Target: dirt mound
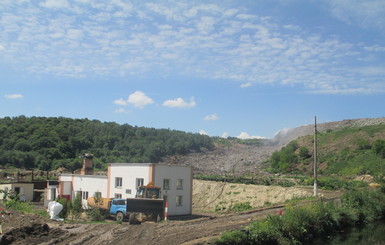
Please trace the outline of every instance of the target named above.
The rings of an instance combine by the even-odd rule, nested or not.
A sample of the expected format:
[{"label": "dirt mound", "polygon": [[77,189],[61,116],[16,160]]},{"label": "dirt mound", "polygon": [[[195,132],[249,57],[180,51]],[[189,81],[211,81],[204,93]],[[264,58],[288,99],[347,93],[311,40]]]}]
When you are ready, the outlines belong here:
[{"label": "dirt mound", "polygon": [[40,244],[52,240],[52,238],[57,237],[62,235],[66,232],[58,228],[52,229],[46,224],[33,223],[29,225],[15,228],[3,234],[0,240],[0,244],[5,244],[3,245],[12,244]]},{"label": "dirt mound", "polygon": [[0,223],[2,230],[2,234],[0,234],[0,244],[26,244],[31,245],[36,244],[40,244],[54,240],[58,237],[61,237],[68,232],[59,228],[50,228],[52,221],[39,215],[35,214],[27,214],[15,211],[6,207],[0,202],[0,208],[2,212],[0,216]]}]

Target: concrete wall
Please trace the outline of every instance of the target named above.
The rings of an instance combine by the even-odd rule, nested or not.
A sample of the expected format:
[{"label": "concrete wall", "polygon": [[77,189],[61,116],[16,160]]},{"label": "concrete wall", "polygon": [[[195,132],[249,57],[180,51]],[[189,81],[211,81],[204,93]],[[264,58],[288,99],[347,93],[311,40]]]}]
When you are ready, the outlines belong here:
[{"label": "concrete wall", "polygon": [[[74,198],[77,192],[82,192],[82,202],[84,207],[88,206],[87,205],[87,199],[88,197],[92,197],[94,196],[96,192],[100,192],[102,197],[106,196],[107,194],[107,176],[84,175],[75,175],[73,176],[72,187],[72,198]],[[67,186],[68,189],[68,185],[64,185],[64,190]]]},{"label": "concrete wall", "polygon": [[[155,165],[154,178],[154,184],[160,186],[162,189],[162,194],[163,198],[167,200],[169,207],[169,215],[184,215],[192,213],[192,168],[187,166],[163,165],[158,164]],[[164,182],[165,179],[168,179],[169,185],[169,189],[165,189]],[[178,181],[183,184],[177,188],[177,183]]]},{"label": "concrete wall", "polygon": [[[115,198],[116,194],[120,194],[122,198],[131,198],[135,197],[136,191],[136,187],[137,179],[143,179],[143,184],[146,185],[151,181],[150,177],[151,177],[149,173],[151,164],[146,163],[140,164],[142,163],[110,163],[109,166],[109,170],[108,174],[109,180],[109,193],[107,197]],[[116,178],[122,178],[122,187],[116,187]]]},{"label": "concrete wall", "polygon": [[[33,191],[34,187],[33,183],[11,183],[9,184],[0,184],[0,188],[1,190],[5,190],[7,188],[9,192],[10,190],[15,191],[16,188],[19,188],[20,192],[19,193],[20,200],[31,201],[33,200]],[[1,199],[5,196],[4,195],[3,193],[0,193],[0,197]]]},{"label": "concrete wall", "polygon": [[[192,213],[192,168],[190,167],[170,165],[165,165],[145,163],[141,164],[137,163],[134,164],[130,163],[114,163],[109,165],[109,197],[114,198],[116,194],[121,194],[121,198],[128,198],[135,197],[136,189],[136,183],[138,178],[143,178],[143,184],[146,185],[152,180],[156,186],[161,186],[162,196],[167,198],[169,205],[169,215],[184,215]],[[116,178],[122,178],[122,187],[115,187]],[[169,179],[169,189],[164,189],[164,179]],[[182,187],[178,190],[177,185],[178,180],[182,182]]]},{"label": "concrete wall", "polygon": [[[0,184],[0,190],[4,191],[4,190],[8,191],[12,190],[12,184]],[[3,200],[5,194],[4,193],[0,193],[0,199]]]},{"label": "concrete wall", "polygon": [[[143,179],[143,184],[146,185],[152,180],[156,186],[161,186],[162,196],[167,198],[169,205],[169,215],[186,215],[192,213],[192,168],[183,166],[154,164],[148,163],[110,163],[108,166],[108,176],[82,175],[61,175],[59,178],[59,195],[71,195],[71,198],[74,198],[77,192],[82,191],[83,205],[86,206],[86,199],[85,192],[88,192],[88,197],[93,197],[95,192],[101,192],[102,197],[114,198],[119,195],[123,198],[131,198],[135,197],[138,179]],[[165,190],[164,185],[165,178],[169,183],[169,188]],[[120,186],[116,186],[116,178],[121,178]],[[177,188],[177,181],[182,183],[181,188]]]}]

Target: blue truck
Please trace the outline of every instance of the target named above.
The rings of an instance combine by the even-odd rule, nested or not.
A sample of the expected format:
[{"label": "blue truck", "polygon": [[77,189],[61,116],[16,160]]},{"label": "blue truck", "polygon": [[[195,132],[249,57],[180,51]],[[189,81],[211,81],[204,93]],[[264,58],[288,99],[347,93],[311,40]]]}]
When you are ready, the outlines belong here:
[{"label": "blue truck", "polygon": [[96,198],[94,197],[88,198],[88,206],[95,207],[105,210],[119,222],[121,222],[127,218],[130,224],[136,224],[141,223],[142,220],[152,220],[159,221],[163,219],[164,215],[164,201],[161,197],[160,187],[154,186],[151,182],[146,186],[138,186],[137,191],[135,198],[120,199],[104,198]]}]

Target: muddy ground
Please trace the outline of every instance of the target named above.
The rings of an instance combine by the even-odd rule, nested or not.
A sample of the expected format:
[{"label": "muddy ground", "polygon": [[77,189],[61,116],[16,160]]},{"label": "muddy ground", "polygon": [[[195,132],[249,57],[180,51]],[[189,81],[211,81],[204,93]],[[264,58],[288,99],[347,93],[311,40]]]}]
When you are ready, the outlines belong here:
[{"label": "muddy ground", "polygon": [[[2,235],[0,244],[61,244],[65,245],[86,244],[94,245],[103,244],[165,244],[209,244],[212,239],[219,236],[224,231],[239,229],[247,225],[254,220],[265,217],[269,214],[276,214],[284,208],[283,202],[294,197],[311,196],[312,190],[307,188],[291,188],[258,186],[201,181],[194,181],[193,208],[193,215],[173,218],[166,222],[157,223],[151,222],[145,222],[140,225],[130,225],[126,222],[119,224],[111,220],[106,223],[76,223],[51,221],[40,216],[32,214],[24,214],[7,209],[0,203],[0,207],[6,211],[0,218],[2,226]],[[227,204],[249,200],[254,209],[239,213],[215,213],[215,207],[220,203]],[[325,197],[331,197],[336,194],[332,192],[328,193],[324,192]]]}]

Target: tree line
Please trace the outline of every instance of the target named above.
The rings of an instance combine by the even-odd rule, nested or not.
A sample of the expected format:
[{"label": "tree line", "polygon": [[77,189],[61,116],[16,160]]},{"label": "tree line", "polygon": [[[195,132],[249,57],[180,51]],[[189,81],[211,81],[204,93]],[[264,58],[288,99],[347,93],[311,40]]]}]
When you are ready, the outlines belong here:
[{"label": "tree line", "polygon": [[31,117],[20,116],[0,118],[0,165],[4,167],[12,167],[30,169],[50,170],[62,167],[72,171],[81,167],[79,156],[86,152],[94,154],[95,167],[103,170],[108,162],[160,162],[163,157],[171,155],[183,155],[193,151],[198,152],[203,148],[210,150],[214,148],[213,140],[208,136],[167,129],[158,129],[133,126],[126,124],[121,125],[113,122],[101,122],[97,120],[63,118],[65,117]]}]

